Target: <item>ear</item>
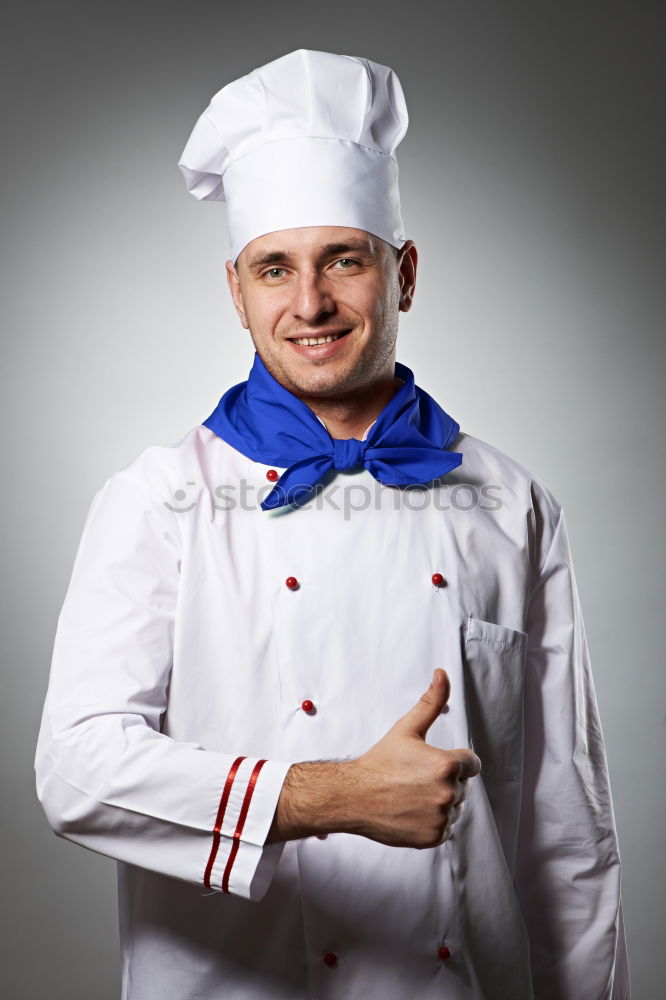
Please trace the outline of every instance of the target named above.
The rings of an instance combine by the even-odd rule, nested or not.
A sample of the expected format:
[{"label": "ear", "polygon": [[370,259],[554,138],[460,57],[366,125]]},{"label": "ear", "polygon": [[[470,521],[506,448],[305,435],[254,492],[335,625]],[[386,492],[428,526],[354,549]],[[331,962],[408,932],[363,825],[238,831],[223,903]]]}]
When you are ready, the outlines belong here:
[{"label": "ear", "polygon": [[406,312],[411,308],[415,289],[418,258],[417,250],[412,240],[408,240],[401,249],[398,260],[400,295],[399,310]]},{"label": "ear", "polygon": [[232,261],[228,260],[226,264],[227,281],[234,304],[242,325],[245,329],[249,329],[249,325],[244,307],[240,285],[240,281],[237,273]]}]

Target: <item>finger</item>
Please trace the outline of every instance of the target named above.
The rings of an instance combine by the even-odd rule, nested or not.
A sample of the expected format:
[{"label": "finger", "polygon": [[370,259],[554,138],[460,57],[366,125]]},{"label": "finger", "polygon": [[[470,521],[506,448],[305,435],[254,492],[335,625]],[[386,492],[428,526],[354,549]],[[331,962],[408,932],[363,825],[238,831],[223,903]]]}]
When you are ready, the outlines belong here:
[{"label": "finger", "polygon": [[415,735],[425,739],[428,730],[435,720],[441,713],[448,700],[450,692],[450,684],[447,673],[442,668],[437,668],[434,672],[432,682],[416,704],[395,724],[401,731],[408,735]]},{"label": "finger", "polygon": [[455,803],[461,802],[467,799],[470,789],[470,784],[467,778],[463,778],[455,781],[454,787],[455,789]]},{"label": "finger", "polygon": [[443,832],[439,843],[444,844],[452,838],[453,834],[453,824],[450,818]]},{"label": "finger", "polygon": [[456,781],[454,796],[454,806],[457,806],[463,802],[467,796],[469,787],[466,780],[457,782]]},{"label": "finger", "polygon": [[458,780],[465,780],[475,776],[480,773],[481,767],[481,762],[477,755],[472,751],[465,748],[460,748],[451,752],[458,755],[459,770],[457,776]]},{"label": "finger", "polygon": [[454,806],[452,812],[450,820],[450,825],[457,823],[464,809],[464,802],[461,802]]}]

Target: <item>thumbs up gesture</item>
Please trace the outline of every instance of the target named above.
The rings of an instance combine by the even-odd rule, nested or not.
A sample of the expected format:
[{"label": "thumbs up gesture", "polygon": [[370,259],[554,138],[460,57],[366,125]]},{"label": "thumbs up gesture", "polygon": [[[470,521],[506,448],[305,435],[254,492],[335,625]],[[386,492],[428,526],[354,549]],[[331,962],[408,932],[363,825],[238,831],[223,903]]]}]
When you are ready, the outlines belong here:
[{"label": "thumbs up gesture", "polygon": [[430,686],[412,708],[394,724],[385,736],[354,762],[356,792],[362,792],[364,806],[362,819],[356,823],[353,832],[392,846],[434,847],[449,838],[467,792],[467,780],[480,772],[480,761],[472,751],[466,748],[447,750],[435,748],[426,743],[427,732],[448,701],[451,686],[444,670],[436,669]]},{"label": "thumbs up gesture", "polygon": [[437,846],[449,838],[466,796],[468,779],[480,773],[480,760],[467,748],[447,750],[435,748],[425,743],[428,730],[448,702],[450,687],[445,671],[436,669],[430,686],[415,705],[373,746],[359,758],[344,761],[302,762],[293,764],[286,775],[266,842],[289,840],[332,832],[354,833],[388,845],[421,848]]}]

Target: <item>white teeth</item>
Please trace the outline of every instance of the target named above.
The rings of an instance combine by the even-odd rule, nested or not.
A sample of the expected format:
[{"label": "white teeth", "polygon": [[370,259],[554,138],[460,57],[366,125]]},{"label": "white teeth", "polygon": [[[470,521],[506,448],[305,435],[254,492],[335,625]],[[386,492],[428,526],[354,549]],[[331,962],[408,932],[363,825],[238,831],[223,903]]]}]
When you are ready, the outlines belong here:
[{"label": "white teeth", "polygon": [[323,337],[315,338],[302,338],[294,339],[294,343],[303,346],[315,346],[335,341],[335,340],[339,339],[342,334],[336,334],[334,335],[327,335]]}]

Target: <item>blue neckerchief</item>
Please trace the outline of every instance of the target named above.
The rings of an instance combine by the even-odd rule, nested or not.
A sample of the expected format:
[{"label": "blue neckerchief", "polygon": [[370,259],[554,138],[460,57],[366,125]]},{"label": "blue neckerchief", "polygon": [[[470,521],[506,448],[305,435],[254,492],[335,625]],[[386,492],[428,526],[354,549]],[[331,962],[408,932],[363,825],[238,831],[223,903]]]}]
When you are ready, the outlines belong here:
[{"label": "blue neckerchief", "polygon": [[356,439],[333,439],[314,413],[304,402],[280,384],[267,369],[256,353],[248,380],[229,389],[203,425],[252,460],[286,469],[260,506],[265,510],[303,501],[330,469],[345,470],[363,465],[381,484],[400,486],[428,483],[461,464],[462,453],[445,451],[459,434],[459,424],[442,409],[430,395],[415,385],[412,371],[398,362],[394,374],[405,382],[382,410],[363,441]]}]

